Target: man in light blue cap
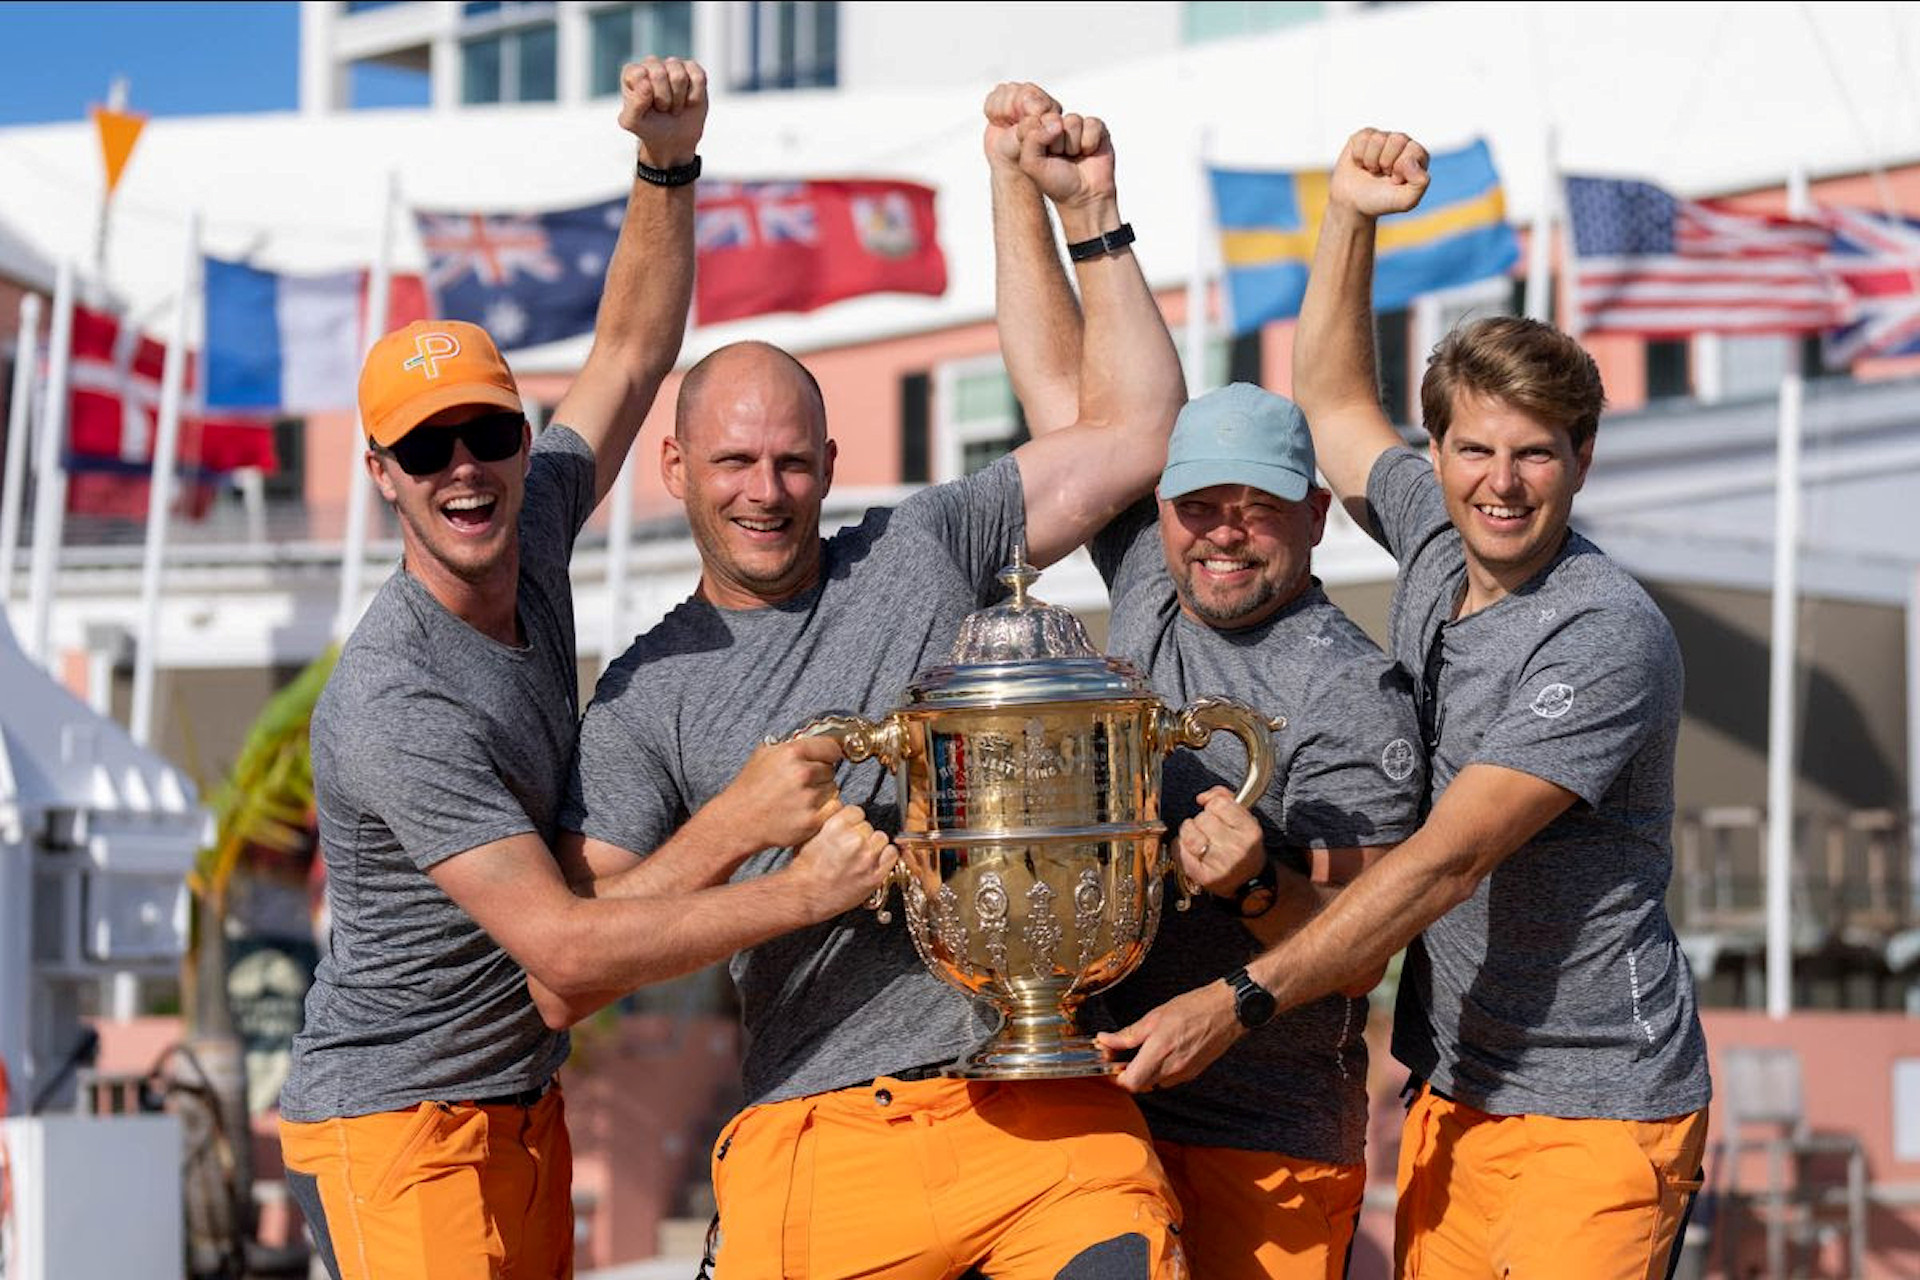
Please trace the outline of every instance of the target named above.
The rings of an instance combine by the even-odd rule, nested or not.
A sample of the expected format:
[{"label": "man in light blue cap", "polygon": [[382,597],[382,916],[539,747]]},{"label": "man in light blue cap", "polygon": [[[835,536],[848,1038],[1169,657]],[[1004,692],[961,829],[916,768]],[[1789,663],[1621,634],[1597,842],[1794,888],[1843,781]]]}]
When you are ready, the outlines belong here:
[{"label": "man in light blue cap", "polygon": [[[1237,742],[1175,752],[1165,764],[1162,810],[1187,873],[1209,892],[1190,912],[1168,911],[1143,967],[1105,997],[1120,1026],[1137,1021],[1166,1000],[1204,984],[1227,983],[1248,1033],[1198,1079],[1140,1097],[1159,1156],[1184,1207],[1183,1239],[1192,1273],[1213,1280],[1326,1280],[1343,1274],[1364,1186],[1366,987],[1304,1005],[1274,1020],[1272,998],[1245,975],[1246,963],[1306,919],[1338,886],[1417,828],[1426,775],[1409,679],[1327,598],[1311,572],[1312,549],[1322,537],[1330,495],[1315,483],[1314,451],[1303,414],[1291,401],[1245,383],[1195,398],[1179,412],[1156,494],[1116,516],[1089,545],[1112,596],[1109,650],[1138,664],[1161,694],[1177,704],[1203,694],[1230,694],[1288,722],[1274,734],[1275,781],[1249,812],[1231,801],[1245,765]],[[1035,436],[1074,422],[1081,411],[1078,352],[1085,331],[1043,220],[995,217],[1001,352]],[[1125,1037],[1106,1036],[1109,1049],[1133,1048]]]}]

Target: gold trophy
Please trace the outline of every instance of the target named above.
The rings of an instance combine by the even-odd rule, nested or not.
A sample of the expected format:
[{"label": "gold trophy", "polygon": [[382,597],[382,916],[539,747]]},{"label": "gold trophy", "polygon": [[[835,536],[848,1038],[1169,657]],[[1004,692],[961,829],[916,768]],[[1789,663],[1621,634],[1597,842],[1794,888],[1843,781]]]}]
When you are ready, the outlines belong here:
[{"label": "gold trophy", "polygon": [[[853,762],[875,757],[894,772],[902,809],[896,869],[911,936],[929,970],[948,983],[997,1007],[1004,1024],[981,1048],[946,1069],[946,1075],[971,1078],[1051,1078],[1111,1074],[1121,1068],[1075,1024],[1075,1012],[1086,997],[1117,982],[1137,967],[1157,931],[1170,859],[1158,810],[1162,761],[1176,746],[1200,747],[1220,728],[1238,735],[1249,753],[1248,771],[1235,799],[1244,806],[1265,791],[1273,766],[1269,732],[1285,726],[1230,698],[1201,698],[1175,714],[1130,663],[1098,654],[1076,615],[1028,596],[1037,573],[1016,546],[1013,563],[998,576],[1012,590],[1011,602],[975,613],[963,623],[950,664],[919,672],[900,706],[879,722],[848,716],[823,716],[799,732],[834,736]],[[886,918],[884,885],[869,904]]]}]

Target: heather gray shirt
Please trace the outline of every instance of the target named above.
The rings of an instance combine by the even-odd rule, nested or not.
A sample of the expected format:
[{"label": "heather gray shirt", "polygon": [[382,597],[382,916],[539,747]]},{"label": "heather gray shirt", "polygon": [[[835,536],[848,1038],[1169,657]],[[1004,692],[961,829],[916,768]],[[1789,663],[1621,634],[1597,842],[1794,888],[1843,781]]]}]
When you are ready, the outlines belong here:
[{"label": "heather gray shirt", "polygon": [[[785,735],[827,711],[849,711],[878,719],[896,707],[919,669],[945,659],[962,619],[1002,593],[994,578],[1024,527],[1024,501],[1016,462],[1008,458],[965,480],[924,490],[893,510],[877,510],[824,543],[821,581],[802,595],[777,605],[736,611],[689,599],[641,638],[603,675],[585,718],[561,825],[643,855],[657,847],[686,817],[727,786],[765,735]],[[741,1071],[748,1105],[823,1092],[914,1066],[951,1060],[986,1036],[992,1022],[981,1006],[932,976],[915,953],[897,902],[889,924],[862,907],[740,953],[730,963],[749,1040]],[[898,830],[898,805],[891,775],[872,761],[841,768],[841,791],[878,829]],[[767,873],[787,863],[789,850],[755,855],[735,874],[735,880]]]},{"label": "heather gray shirt", "polygon": [[[1090,551],[1112,594],[1109,652],[1135,662],[1175,707],[1205,695],[1231,695],[1289,723],[1270,737],[1276,759],[1273,780],[1254,806],[1270,851],[1295,871],[1308,871],[1305,849],[1363,847],[1397,843],[1418,828],[1426,776],[1409,680],[1324,594],[1317,582],[1272,618],[1244,630],[1220,631],[1183,614],[1165,560],[1154,503],[1138,504],[1095,538]],[[1175,1142],[1278,1152],[1294,1158],[1344,1164],[1362,1161],[1366,1126],[1366,1000],[1333,995],[1290,1011],[1240,1040],[1196,1080],[1139,1097],[1154,1137]],[[1164,910],[1159,935],[1141,968],[1106,996],[1107,1007],[1125,1024],[1186,990],[1216,982],[1263,950],[1244,923],[1200,900],[1187,912]],[[1219,784],[1236,790],[1245,775],[1245,753],[1237,738],[1221,732],[1202,751],[1176,750],[1164,765],[1162,811],[1170,836],[1196,812],[1195,797]]]},{"label": "heather gray shirt", "polygon": [[1561,552],[1532,580],[1485,610],[1453,620],[1466,583],[1463,550],[1431,468],[1421,454],[1396,448],[1376,462],[1367,488],[1371,521],[1401,568],[1390,617],[1393,654],[1413,673],[1431,748],[1434,797],[1469,763],[1493,764],[1531,774],[1574,792],[1580,799],[1483,880],[1472,897],[1431,925],[1407,952],[1396,1012],[1394,1055],[1441,1091],[1495,1114],[1658,1119],[1697,1110],[1710,1099],[1706,1053],[1690,972],[1664,908],[1672,861],[1673,784],[1683,678],[1680,652],[1667,620],[1640,586],[1585,538],[1571,531]]},{"label": "heather gray shirt", "polygon": [[594,457],[580,436],[559,425],[542,432],[533,446],[519,526],[518,614],[525,646],[503,646],[451,614],[404,568],[384,584],[348,641],[315,710],[310,736],[321,842],[328,875],[332,930],[309,993],[281,1105],[288,1120],[309,1121],[407,1108],[426,1100],[462,1100],[516,1092],[543,1084],[567,1056],[568,1037],[547,1030],[528,996],[525,971],[426,874],[430,867],[482,844],[529,832],[551,842],[573,744],[578,702],[571,591],[567,567],[574,539],[594,504]]}]

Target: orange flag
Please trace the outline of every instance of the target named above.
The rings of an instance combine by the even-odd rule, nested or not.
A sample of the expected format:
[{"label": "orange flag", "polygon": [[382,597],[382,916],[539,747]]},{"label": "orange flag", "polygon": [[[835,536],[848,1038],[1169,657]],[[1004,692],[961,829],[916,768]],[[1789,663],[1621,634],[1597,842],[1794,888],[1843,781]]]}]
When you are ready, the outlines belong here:
[{"label": "orange flag", "polygon": [[120,111],[95,105],[90,111],[99,135],[106,172],[106,190],[109,197],[116,188],[147,118],[144,114]]}]

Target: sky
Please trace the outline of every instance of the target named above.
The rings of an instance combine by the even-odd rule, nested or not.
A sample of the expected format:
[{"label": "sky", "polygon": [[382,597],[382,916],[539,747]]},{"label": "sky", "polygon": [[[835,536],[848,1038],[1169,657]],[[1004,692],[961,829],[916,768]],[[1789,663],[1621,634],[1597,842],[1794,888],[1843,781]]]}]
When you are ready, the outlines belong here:
[{"label": "sky", "polygon": [[128,107],[154,116],[296,109],[298,93],[298,7],[297,3],[0,3],[0,126],[84,120],[90,104],[104,102],[113,77],[125,75],[129,84]]}]

